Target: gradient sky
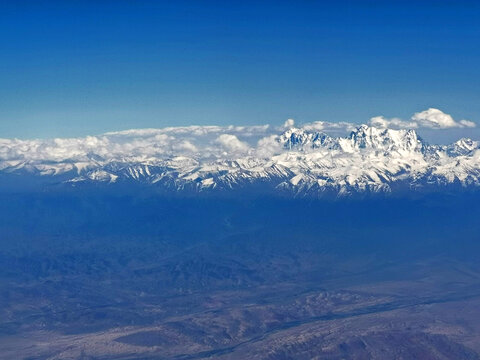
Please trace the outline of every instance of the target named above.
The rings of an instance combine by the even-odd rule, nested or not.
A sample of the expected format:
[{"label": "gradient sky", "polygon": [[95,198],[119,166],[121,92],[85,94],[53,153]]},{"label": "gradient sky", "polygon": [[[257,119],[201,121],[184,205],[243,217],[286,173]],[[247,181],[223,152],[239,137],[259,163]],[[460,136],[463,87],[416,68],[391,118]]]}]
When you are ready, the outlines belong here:
[{"label": "gradient sky", "polygon": [[19,137],[24,138],[86,135],[130,128],[157,127],[197,124],[281,124],[288,118],[295,118],[298,122],[331,121],[367,122],[370,117],[378,115],[408,119],[414,112],[436,107],[459,119],[468,119],[480,123],[480,2],[450,1],[331,1],[274,1],[190,1],[96,1],[28,2],[16,1],[0,5],[0,137]]}]

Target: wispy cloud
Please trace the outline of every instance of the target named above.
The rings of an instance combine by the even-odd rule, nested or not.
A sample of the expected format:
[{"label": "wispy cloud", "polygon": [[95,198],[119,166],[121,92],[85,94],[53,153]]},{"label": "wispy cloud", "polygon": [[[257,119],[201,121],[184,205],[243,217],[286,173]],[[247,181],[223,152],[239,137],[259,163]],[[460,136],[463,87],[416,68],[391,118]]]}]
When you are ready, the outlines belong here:
[{"label": "wispy cloud", "polygon": [[416,129],[420,126],[416,121],[405,121],[399,118],[393,118],[389,119],[383,116],[377,116],[370,119],[369,124],[372,126],[380,128],[404,129]]}]

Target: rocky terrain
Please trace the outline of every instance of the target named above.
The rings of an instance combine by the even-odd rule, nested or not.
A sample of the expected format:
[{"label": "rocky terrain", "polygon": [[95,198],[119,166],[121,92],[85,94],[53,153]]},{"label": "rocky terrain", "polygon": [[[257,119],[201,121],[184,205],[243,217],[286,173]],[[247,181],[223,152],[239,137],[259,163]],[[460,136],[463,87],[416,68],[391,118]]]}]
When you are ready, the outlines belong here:
[{"label": "rocky terrain", "polygon": [[479,194],[430,196],[418,199],[326,200],[268,198],[222,199],[167,198],[151,194],[119,195],[91,193],[0,194],[0,226],[2,230],[0,257],[0,359],[7,359],[357,359],[476,359],[480,357],[480,269],[478,265]]}]

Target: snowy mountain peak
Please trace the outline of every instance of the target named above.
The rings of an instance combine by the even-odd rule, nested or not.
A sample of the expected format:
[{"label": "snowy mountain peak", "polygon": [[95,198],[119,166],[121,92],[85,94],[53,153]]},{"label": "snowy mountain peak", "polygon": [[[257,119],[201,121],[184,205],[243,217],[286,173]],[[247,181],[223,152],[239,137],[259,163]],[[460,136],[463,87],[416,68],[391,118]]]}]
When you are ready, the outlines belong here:
[{"label": "snowy mountain peak", "polygon": [[352,146],[356,149],[363,149],[368,148],[391,152],[392,151],[421,151],[424,146],[423,141],[418,136],[415,130],[404,130],[382,129],[365,125],[360,126],[354,131],[351,132],[349,138],[352,142]]},{"label": "snowy mountain peak", "polygon": [[313,149],[322,147],[324,148],[331,149],[338,146],[338,142],[328,135],[322,132],[313,131],[309,131],[305,129],[291,128],[283,133],[279,138],[279,142],[282,144],[284,149],[291,150],[302,150]]},{"label": "snowy mountain peak", "polygon": [[448,146],[425,144],[414,130],[395,130],[363,125],[358,127],[347,136],[334,137],[322,131],[322,123],[303,127],[294,127],[292,123],[280,133],[273,133],[268,127],[196,127],[141,130],[111,133],[96,137],[48,140],[12,140],[4,139],[0,141],[0,176],[17,181],[18,176],[42,178],[42,184],[69,184],[74,187],[83,184],[118,184],[139,183],[170,191],[196,191],[257,188],[285,191],[298,195],[333,193],[343,195],[359,192],[392,192],[398,189],[437,189],[447,186],[480,187],[480,158],[479,143],[470,139],[462,139]]},{"label": "snowy mountain peak", "polygon": [[472,139],[466,138],[462,138],[447,147],[447,153],[451,156],[459,156],[470,155],[476,150],[480,148],[480,145],[478,141],[473,141]]}]

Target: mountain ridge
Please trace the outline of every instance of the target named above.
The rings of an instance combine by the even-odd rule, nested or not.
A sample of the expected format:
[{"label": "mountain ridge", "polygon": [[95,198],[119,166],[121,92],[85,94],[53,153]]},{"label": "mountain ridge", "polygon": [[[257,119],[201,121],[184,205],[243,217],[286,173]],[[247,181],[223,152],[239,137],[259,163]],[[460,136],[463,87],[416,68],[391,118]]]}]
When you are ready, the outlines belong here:
[{"label": "mountain ridge", "polygon": [[237,189],[261,184],[270,187],[275,191],[284,191],[297,195],[320,195],[326,193],[345,195],[357,193],[390,193],[401,186],[411,189],[439,188],[451,185],[458,185],[464,188],[478,188],[480,184],[480,146],[478,141],[463,138],[449,145],[429,145],[413,130],[393,130],[361,125],[344,137],[333,137],[324,132],[300,127],[290,127],[277,134],[260,137],[255,145],[232,133],[222,133],[216,128],[195,128],[192,133],[187,130],[165,133],[159,131],[114,133],[80,139],[55,139],[49,142],[36,141],[4,140],[0,143],[0,174],[15,174],[24,177],[35,176],[73,186],[80,184],[97,183],[109,184],[130,182],[165,188],[171,191],[182,191],[186,189],[197,191]]}]

